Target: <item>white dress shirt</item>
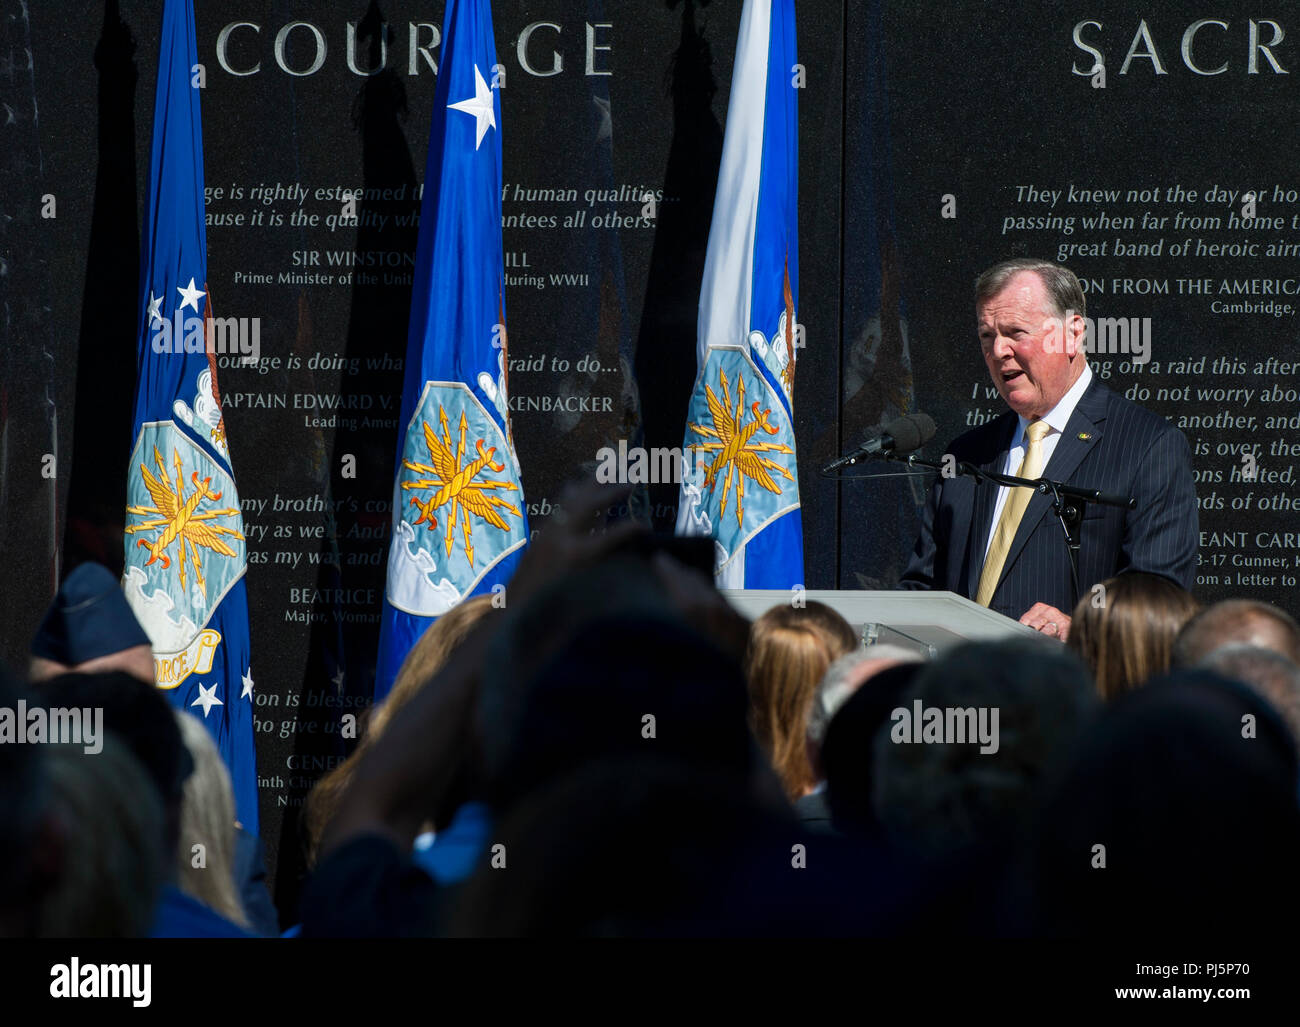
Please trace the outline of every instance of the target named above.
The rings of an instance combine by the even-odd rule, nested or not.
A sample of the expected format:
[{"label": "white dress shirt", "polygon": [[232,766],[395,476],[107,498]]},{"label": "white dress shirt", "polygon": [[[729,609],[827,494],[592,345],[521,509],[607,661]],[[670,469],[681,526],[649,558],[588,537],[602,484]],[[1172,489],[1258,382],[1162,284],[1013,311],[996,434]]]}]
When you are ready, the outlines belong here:
[{"label": "white dress shirt", "polygon": [[[1047,474],[1053,452],[1080,399],[1091,383],[1092,375],[1090,367],[1085,363],[1083,373],[1053,409],[1042,418],[1048,425],[1050,430],[1042,441],[1043,459],[1040,477]],[[1025,453],[1025,434],[1029,419],[1018,417],[1018,427],[1011,441],[1011,445],[1001,472],[1007,475],[1015,475],[1023,460]],[[996,532],[999,520],[1007,500],[1010,489],[1004,486],[999,486],[985,550],[986,555]]]}]

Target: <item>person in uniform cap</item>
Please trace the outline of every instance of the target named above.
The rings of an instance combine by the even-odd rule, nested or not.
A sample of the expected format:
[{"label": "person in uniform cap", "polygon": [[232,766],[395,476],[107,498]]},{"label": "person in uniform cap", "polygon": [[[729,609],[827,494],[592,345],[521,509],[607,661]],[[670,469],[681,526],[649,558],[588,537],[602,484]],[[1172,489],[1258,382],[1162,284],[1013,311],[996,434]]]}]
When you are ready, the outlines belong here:
[{"label": "person in uniform cap", "polygon": [[78,565],[65,579],[38,629],[31,646],[30,680],[35,683],[69,672],[92,673],[120,670],[155,685],[155,673],[151,642],[132,611],[118,580],[103,565],[88,562]]}]

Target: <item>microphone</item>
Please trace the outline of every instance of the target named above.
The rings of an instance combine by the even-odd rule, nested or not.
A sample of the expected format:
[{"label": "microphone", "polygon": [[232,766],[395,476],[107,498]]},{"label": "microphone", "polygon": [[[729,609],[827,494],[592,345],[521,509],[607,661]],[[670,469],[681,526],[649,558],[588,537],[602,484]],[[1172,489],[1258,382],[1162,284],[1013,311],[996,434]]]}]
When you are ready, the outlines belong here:
[{"label": "microphone", "polygon": [[856,450],[824,466],[821,473],[827,474],[851,465],[868,456],[892,453],[905,454],[920,448],[936,434],[935,422],[927,414],[920,412],[898,418],[881,428]]}]

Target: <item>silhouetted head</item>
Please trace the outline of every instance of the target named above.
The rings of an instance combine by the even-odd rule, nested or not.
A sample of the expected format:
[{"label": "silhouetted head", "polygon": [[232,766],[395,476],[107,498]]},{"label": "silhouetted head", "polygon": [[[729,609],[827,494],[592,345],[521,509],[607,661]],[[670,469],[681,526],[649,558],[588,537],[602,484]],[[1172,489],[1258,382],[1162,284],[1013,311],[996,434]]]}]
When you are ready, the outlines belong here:
[{"label": "silhouetted head", "polygon": [[873,803],[874,740],[880,731],[888,728],[892,711],[900,706],[924,666],[918,661],[894,664],[875,674],[855,691],[840,708],[829,724],[821,750],[821,759],[825,772],[828,802],[834,828],[844,834],[876,834],[879,826]]},{"label": "silhouetted head", "polygon": [[576,632],[530,679],[515,682],[518,692],[512,701],[518,715],[512,724],[493,725],[492,758],[488,765],[490,802],[502,810],[538,786],[596,760],[643,753],[657,754],[698,768],[745,778],[753,768],[754,744],[747,725],[747,691],[740,667],[685,625],[673,619],[614,617],[594,620]]},{"label": "silhouetted head", "polygon": [[1245,687],[1204,671],[1179,671],[1112,702],[1083,734],[1070,767],[1049,792],[1036,848],[1036,897],[1040,931],[1067,936],[1204,938],[1251,937],[1257,930],[1293,922],[1297,909],[1296,867],[1300,861],[1300,810],[1297,806],[1297,753],[1284,723],[1265,701]]},{"label": "silhouetted head", "polygon": [[1274,651],[1300,665],[1300,624],[1284,610],[1265,602],[1251,599],[1229,599],[1205,608],[1185,623],[1175,641],[1173,652],[1173,667],[1193,667],[1210,652],[1229,644],[1251,645]]},{"label": "silhouetted head", "polygon": [[921,664],[922,657],[913,650],[890,644],[878,644],[857,648],[832,662],[818,683],[809,710],[805,735],[806,753],[815,778],[820,781],[826,777],[822,749],[831,722],[851,696],[872,678],[900,664]]},{"label": "silhouetted head", "polygon": [[1032,807],[1038,788],[1054,765],[1066,755],[1097,700],[1083,664],[1061,646],[1043,638],[961,645],[923,669],[874,740],[874,795],[876,812],[891,843],[922,858],[937,860],[975,846],[998,843],[1017,835]]},{"label": "silhouetted head", "polygon": [[1251,645],[1229,644],[1211,652],[1200,661],[1198,667],[1245,684],[1262,696],[1279,712],[1290,729],[1294,741],[1300,746],[1300,667],[1277,652]]},{"label": "silhouetted head", "polygon": [[109,733],[98,753],[88,754],[82,745],[50,745],[48,764],[52,814],[58,818],[65,838],[58,882],[41,903],[38,931],[42,937],[145,937],[152,926],[161,890],[172,872],[173,853],[162,848],[163,810],[157,792],[141,764],[118,737]]},{"label": "silhouetted head", "polygon": [[47,708],[103,709],[103,729],[118,736],[140,763],[157,789],[164,812],[164,849],[169,854],[174,853],[177,843],[184,783],[195,767],[184,744],[170,705],[156,687],[124,672],[95,673],[69,673],[45,682],[36,690],[36,698]]}]

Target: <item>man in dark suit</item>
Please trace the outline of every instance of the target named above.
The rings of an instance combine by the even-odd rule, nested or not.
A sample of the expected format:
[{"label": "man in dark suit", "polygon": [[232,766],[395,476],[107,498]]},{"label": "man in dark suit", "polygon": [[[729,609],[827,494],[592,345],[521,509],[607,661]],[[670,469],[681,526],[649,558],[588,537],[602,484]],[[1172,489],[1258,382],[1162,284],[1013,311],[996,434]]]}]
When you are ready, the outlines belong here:
[{"label": "man in dark suit", "polygon": [[[1010,411],[952,441],[946,453],[988,471],[1032,478],[1044,477],[1137,499],[1135,510],[1089,504],[1080,526],[1079,597],[1087,596],[1093,584],[1126,570],[1158,573],[1189,589],[1194,581],[1198,536],[1197,505],[1189,446],[1183,434],[1163,419],[1105,388],[1087,366],[1085,300],[1075,274],[1049,262],[1018,258],[993,266],[976,283],[977,326],[984,358],[995,387]],[[930,492],[914,553],[899,583],[899,588],[951,590],[1051,636],[1066,638],[1074,601],[1068,551],[1049,496],[961,476],[938,478]]]}]

